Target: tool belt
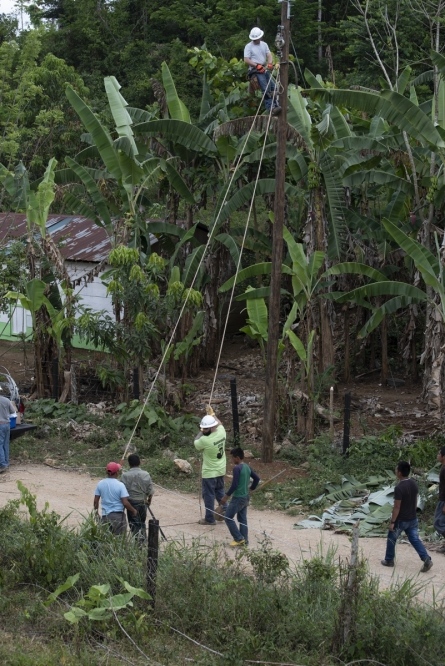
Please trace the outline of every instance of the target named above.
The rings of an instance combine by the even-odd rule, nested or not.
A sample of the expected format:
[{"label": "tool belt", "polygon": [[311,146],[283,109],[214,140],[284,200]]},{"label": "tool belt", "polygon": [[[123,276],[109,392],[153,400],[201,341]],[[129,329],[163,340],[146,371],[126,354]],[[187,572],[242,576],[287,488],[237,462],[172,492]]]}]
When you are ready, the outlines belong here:
[{"label": "tool belt", "polygon": [[249,83],[249,92],[252,96],[256,91],[261,90],[261,88],[258,82],[257,74],[254,70],[247,72],[247,76]]}]

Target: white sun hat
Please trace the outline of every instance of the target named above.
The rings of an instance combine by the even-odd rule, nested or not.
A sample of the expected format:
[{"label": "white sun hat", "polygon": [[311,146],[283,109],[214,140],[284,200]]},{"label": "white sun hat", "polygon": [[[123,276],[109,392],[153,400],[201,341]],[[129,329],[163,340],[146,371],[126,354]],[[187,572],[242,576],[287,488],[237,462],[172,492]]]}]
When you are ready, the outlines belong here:
[{"label": "white sun hat", "polygon": [[260,38],[264,35],[264,31],[257,27],[253,27],[249,35],[249,39],[253,40],[262,39]]},{"label": "white sun hat", "polygon": [[211,428],[218,425],[219,423],[215,417],[211,415],[208,415],[204,416],[200,423],[200,428],[203,429]]}]

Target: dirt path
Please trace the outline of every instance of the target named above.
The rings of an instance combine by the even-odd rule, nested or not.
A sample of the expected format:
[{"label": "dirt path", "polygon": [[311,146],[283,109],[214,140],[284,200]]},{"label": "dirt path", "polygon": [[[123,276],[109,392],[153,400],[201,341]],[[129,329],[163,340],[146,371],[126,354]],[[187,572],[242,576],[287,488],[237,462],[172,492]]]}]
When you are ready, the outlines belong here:
[{"label": "dirt path", "polygon": [[[0,506],[4,506],[8,501],[19,497],[17,486],[18,479],[36,496],[41,509],[47,501],[51,509],[63,516],[68,516],[67,523],[74,526],[91,511],[94,490],[97,480],[86,474],[55,469],[46,466],[19,463],[11,466],[10,471],[0,477]],[[337,558],[345,560],[350,554],[350,542],[347,536],[334,534],[330,531],[310,530],[294,530],[293,526],[297,519],[282,513],[267,510],[261,511],[249,508],[249,538],[251,546],[255,547],[263,537],[265,531],[272,539],[273,546],[285,554],[293,562],[297,562],[333,548]],[[360,539],[360,547],[372,573],[379,576],[381,587],[386,588],[395,580],[410,578],[425,585],[417,597],[429,603],[436,595],[436,600],[445,601],[445,555],[432,553],[434,564],[432,571],[426,574],[419,574],[421,563],[411,546],[405,542],[398,545],[397,564],[394,569],[385,569],[380,564],[385,548],[384,539]],[[177,539],[187,542],[201,538],[211,542],[229,543],[231,539],[225,524],[221,522],[214,527],[201,526],[196,523],[200,516],[198,495],[180,494],[157,487],[152,509],[168,539]]]}]

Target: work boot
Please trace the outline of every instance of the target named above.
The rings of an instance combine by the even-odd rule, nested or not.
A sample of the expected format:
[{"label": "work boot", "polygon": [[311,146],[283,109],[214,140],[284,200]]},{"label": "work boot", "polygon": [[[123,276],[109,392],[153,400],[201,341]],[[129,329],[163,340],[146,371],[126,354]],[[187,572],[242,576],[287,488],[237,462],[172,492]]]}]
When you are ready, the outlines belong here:
[{"label": "work boot", "polygon": [[425,573],[427,572],[432,568],[433,564],[431,557],[429,557],[429,558],[425,560],[421,569],[420,572]]},{"label": "work boot", "polygon": [[394,561],[392,560],[381,560],[381,564],[386,567],[394,567]]},{"label": "work boot", "polygon": [[281,112],[281,107],[279,106],[275,106],[272,110],[272,115],[275,116],[279,115]]},{"label": "work boot", "polygon": [[200,519],[197,524],[209,526],[213,526],[216,525],[216,522],[210,522],[204,519]]},{"label": "work boot", "polygon": [[235,540],[230,543],[230,546],[233,547],[240,547],[245,545],[246,543],[244,539],[240,540],[242,541],[237,541]]}]

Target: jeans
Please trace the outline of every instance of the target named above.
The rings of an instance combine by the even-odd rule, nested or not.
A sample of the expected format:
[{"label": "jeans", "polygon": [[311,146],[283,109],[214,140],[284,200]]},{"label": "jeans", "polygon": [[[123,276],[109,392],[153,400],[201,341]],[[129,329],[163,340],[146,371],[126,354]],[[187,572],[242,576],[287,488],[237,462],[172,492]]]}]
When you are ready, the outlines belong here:
[{"label": "jeans", "polygon": [[5,468],[9,466],[9,453],[10,431],[10,423],[0,424],[0,468]]},{"label": "jeans", "polygon": [[414,548],[422,561],[428,560],[429,556],[422,541],[419,537],[418,532],[418,521],[417,518],[407,521],[395,521],[394,530],[388,532],[385,559],[387,561],[393,561],[395,557],[395,547],[398,539],[402,532],[406,534],[410,543]]},{"label": "jeans", "polygon": [[[243,497],[232,497],[225,512],[225,522],[232,536],[235,541],[241,541],[244,539],[247,545],[248,541],[247,510],[249,502],[249,496],[245,496]],[[239,524],[239,528],[238,528],[234,519],[236,514]]]},{"label": "jeans", "polygon": [[129,527],[132,534],[138,542],[144,543],[146,539],[146,527],[147,509],[146,505],[142,502],[129,499],[130,504],[135,508],[138,512],[137,516],[134,516],[127,511],[127,515]]},{"label": "jeans", "polygon": [[260,87],[263,93],[267,91],[264,97],[264,102],[265,108],[268,112],[273,105],[274,107],[278,106],[278,94],[273,95],[276,87],[274,79],[273,79],[270,74],[267,70],[263,73],[253,72],[256,76]]},{"label": "jeans", "polygon": [[443,508],[445,505],[445,501],[439,501],[436,508],[434,519],[434,527],[436,531],[443,537],[445,537],[445,515],[443,512]]},{"label": "jeans", "polygon": [[202,478],[202,493],[205,509],[205,520],[210,523],[215,523],[215,498],[219,504],[224,494],[224,476],[209,478]]}]

